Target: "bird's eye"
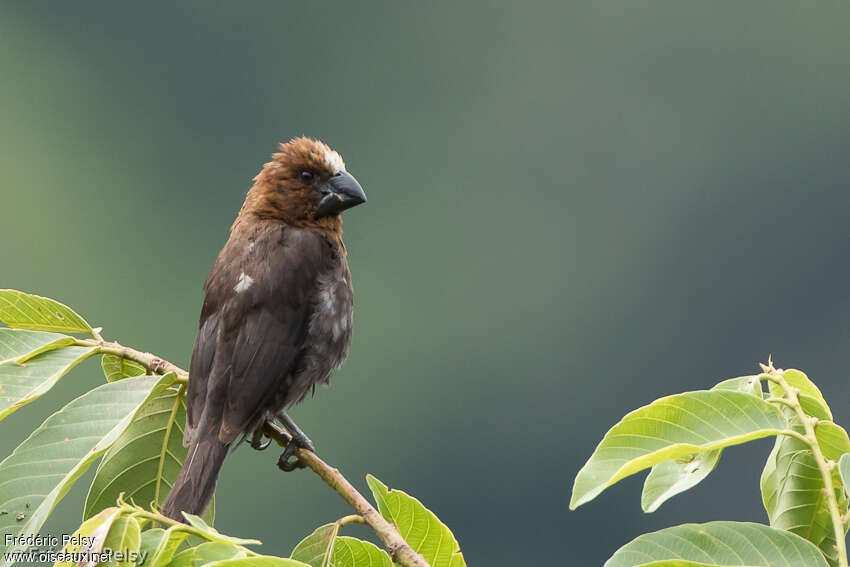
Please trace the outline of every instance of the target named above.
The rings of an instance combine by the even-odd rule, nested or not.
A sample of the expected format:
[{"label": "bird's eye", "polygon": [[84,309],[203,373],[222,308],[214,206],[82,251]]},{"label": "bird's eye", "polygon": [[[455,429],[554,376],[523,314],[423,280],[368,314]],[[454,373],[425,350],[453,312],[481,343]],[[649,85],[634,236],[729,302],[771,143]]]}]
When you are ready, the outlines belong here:
[{"label": "bird's eye", "polygon": [[302,170],[300,173],[301,179],[306,182],[310,182],[313,180],[314,176],[313,172],[312,172],[308,170]]}]

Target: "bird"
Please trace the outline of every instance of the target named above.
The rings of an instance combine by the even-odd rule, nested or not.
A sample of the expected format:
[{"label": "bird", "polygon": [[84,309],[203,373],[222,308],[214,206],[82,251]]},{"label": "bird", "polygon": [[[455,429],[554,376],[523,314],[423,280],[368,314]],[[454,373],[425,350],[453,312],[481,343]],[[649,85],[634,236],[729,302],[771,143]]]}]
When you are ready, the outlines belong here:
[{"label": "bird", "polygon": [[257,175],[230,230],[230,236],[214,263],[204,285],[204,298],[186,386],[186,419],[183,441],[188,450],[180,471],[160,511],[174,520],[184,521],[183,512],[200,516],[211,501],[221,467],[230,448],[249,437],[254,448],[260,449],[261,431],[264,423],[278,419],[293,438],[279,460],[279,467],[290,471],[298,465],[289,461],[298,446],[314,450],[312,442],[284,412],[329,378],[346,360],[352,336],[353,292],[346,248],[342,238],[342,212],[367,201],[360,183],[347,170],[341,155],[319,140],[299,136],[281,145]]}]

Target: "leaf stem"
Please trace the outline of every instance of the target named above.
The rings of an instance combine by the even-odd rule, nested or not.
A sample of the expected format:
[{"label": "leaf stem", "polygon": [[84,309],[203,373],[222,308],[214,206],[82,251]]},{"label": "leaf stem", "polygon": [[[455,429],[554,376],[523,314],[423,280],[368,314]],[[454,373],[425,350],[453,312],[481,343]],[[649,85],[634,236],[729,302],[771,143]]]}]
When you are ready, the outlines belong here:
[{"label": "leaf stem", "polygon": [[779,435],[783,435],[787,436],[792,437],[808,445],[812,444],[811,443],[811,439],[807,436],[800,433],[796,431],[788,429],[790,430],[782,430],[778,432]]},{"label": "leaf stem", "polygon": [[784,405],[792,409],[796,409],[796,406],[792,402],[785,398],[779,397],[769,397],[765,399],[766,402],[779,404]]},{"label": "leaf stem", "polygon": [[[805,435],[792,431],[782,433],[794,437],[808,445],[817,464],[824,486],[824,491],[836,543],[836,548],[838,555],[838,564],[842,567],[848,567],[848,559],[843,517],[840,512],[832,480],[832,468],[822,452],[816,437],[814,426],[815,421],[805,413],[799,401],[798,390],[787,383],[781,370],[777,370],[771,367],[765,377],[780,386],[784,393],[783,403],[794,410],[805,431]],[[779,402],[779,400],[769,399],[769,401]]]},{"label": "leaf stem", "polygon": [[363,517],[358,514],[348,515],[343,517],[336,521],[339,526],[343,526],[355,523],[364,524],[366,523]]},{"label": "leaf stem", "polygon": [[[134,517],[155,522],[168,527],[168,531],[183,532],[212,542],[221,541],[228,541],[188,524],[177,521],[158,513],[149,511],[135,505],[126,503],[120,497],[118,503],[122,510]],[[258,555],[252,550],[237,544],[247,554],[253,556]],[[242,540],[246,543],[252,543],[256,544],[261,543],[257,540]]]},{"label": "leaf stem", "polygon": [[[342,518],[339,522],[354,523],[356,517],[360,517],[362,522],[368,524],[380,538],[393,561],[404,567],[430,567],[421,554],[416,553],[401,536],[397,528],[386,520],[352,484],[335,468],[327,464],[314,453],[301,447],[296,452],[297,457],[350,505],[358,514]],[[94,339],[77,339],[76,344],[80,346],[97,347],[100,354],[110,354],[136,362],[155,374],[176,373],[178,383],[186,384],[189,372],[153,354],[137,350],[117,343]],[[265,434],[284,448],[291,438],[286,432],[272,423],[267,422],[264,427]],[[138,515],[174,526],[186,525],[168,519],[163,516],[141,510]],[[193,532],[191,527],[187,526],[187,531]]]}]

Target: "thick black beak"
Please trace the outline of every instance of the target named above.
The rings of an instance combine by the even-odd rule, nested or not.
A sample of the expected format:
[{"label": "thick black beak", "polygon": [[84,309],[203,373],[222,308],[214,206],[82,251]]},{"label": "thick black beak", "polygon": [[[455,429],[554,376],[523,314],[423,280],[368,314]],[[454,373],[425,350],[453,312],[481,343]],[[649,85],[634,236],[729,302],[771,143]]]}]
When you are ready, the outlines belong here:
[{"label": "thick black beak", "polygon": [[353,176],[345,171],[339,171],[326,182],[321,189],[322,196],[317,209],[315,217],[319,218],[339,213],[345,210],[366,202],[366,196],[361,186]]}]

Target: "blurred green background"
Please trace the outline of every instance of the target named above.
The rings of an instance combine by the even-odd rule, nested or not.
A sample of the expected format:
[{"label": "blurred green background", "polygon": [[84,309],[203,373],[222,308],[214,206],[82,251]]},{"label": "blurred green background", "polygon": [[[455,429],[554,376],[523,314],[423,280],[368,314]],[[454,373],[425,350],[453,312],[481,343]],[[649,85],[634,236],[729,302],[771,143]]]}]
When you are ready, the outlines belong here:
[{"label": "blurred green background", "polygon": [[[731,450],[706,483],[645,517],[639,509],[640,478],[629,479],[574,513],[566,511],[572,479],[606,429],[629,410],[669,393],[710,386],[722,378],[751,373],[771,352],[779,366],[804,368],[818,382],[843,424],[850,423],[848,370],[850,155],[850,8],[844,4],[783,2],[467,2],[31,2],[0,3],[0,228],[0,284],[66,301],[111,337],[187,365],[202,299],[201,285],[254,176],[279,141],[305,133],[338,149],[369,194],[369,204],[346,213],[345,228],[356,292],[356,330],[350,359],[327,388],[293,412],[325,457],[364,490],[366,471],[420,498],[454,530],[470,565],[596,565],[640,532],[682,522],[718,519],[765,520],[756,486],[769,441]],[[283,554],[317,525],[348,513],[344,504],[310,473],[280,474],[273,455],[242,448],[227,462],[218,488],[218,529],[263,540],[267,553]],[[0,448],[6,455],[52,410],[103,379],[90,361],[47,396],[2,422]],[[62,502],[45,532],[69,531],[79,523],[84,493],[77,488]]]}]

